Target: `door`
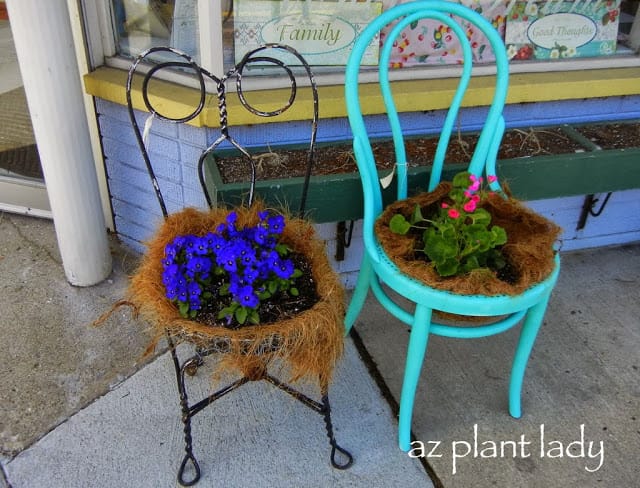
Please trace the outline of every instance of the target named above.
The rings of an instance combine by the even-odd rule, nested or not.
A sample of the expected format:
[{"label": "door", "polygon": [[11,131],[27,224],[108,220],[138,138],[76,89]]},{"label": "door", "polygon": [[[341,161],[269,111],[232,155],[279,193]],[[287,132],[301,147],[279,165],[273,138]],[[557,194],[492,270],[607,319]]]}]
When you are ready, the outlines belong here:
[{"label": "door", "polygon": [[28,109],[8,18],[4,2],[0,1],[0,210],[43,217],[51,217],[51,213]]}]

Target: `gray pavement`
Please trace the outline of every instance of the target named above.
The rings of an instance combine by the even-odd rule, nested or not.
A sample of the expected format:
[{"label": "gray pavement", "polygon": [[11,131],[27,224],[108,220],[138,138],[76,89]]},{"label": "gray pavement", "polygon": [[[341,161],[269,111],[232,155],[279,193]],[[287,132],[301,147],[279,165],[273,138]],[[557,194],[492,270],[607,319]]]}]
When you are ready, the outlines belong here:
[{"label": "gray pavement", "polygon": [[[432,470],[435,487],[636,487],[636,460],[640,450],[640,395],[639,368],[640,324],[640,244],[564,254],[561,277],[527,370],[523,395],[523,418],[514,421],[507,413],[506,400],[509,366],[518,330],[490,339],[461,341],[432,338],[417,396],[413,432]],[[0,478],[0,487],[151,487],[176,486],[175,476],[183,451],[181,422],[170,358],[162,349],[145,361],[140,358],[149,338],[143,324],[133,322],[126,311],[117,312],[101,329],[88,327],[92,320],[121,296],[137,259],[113,241],[115,270],[110,279],[97,287],[78,289],[65,283],[51,222],[0,213],[0,324],[4,345],[0,350],[0,461],[5,479]],[[193,446],[204,471],[199,486],[318,487],[350,486],[357,487],[433,486],[422,463],[398,451],[394,407],[399,395],[408,331],[370,299],[350,338],[330,392],[337,440],[355,456],[355,466],[344,472],[329,467],[328,445],[321,417],[265,383],[251,383],[195,416]],[[194,380],[196,391],[206,391],[210,377],[202,370]]]},{"label": "gray pavement", "polygon": [[[184,450],[180,412],[174,374],[169,354],[161,351],[147,362],[140,359],[149,339],[143,324],[133,322],[125,310],[119,311],[100,328],[90,327],[91,322],[124,294],[128,276],[137,261],[113,240],[115,271],[105,283],[91,288],[73,288],[65,282],[51,221],[0,213],[0,324],[5,346],[0,351],[0,420],[1,464],[6,483],[13,488],[136,487],[176,486],[176,475]],[[391,409],[368,372],[350,338],[330,391],[335,433],[340,445],[352,452],[356,462],[348,471],[337,471],[330,466],[328,441],[322,417],[266,383],[251,383],[199,413],[194,420],[194,448],[204,473],[199,486],[245,487],[353,486],[380,487],[404,485],[433,486],[420,461],[408,457],[397,449],[394,418]],[[201,369],[191,385],[196,396],[205,396],[211,377]]]}]

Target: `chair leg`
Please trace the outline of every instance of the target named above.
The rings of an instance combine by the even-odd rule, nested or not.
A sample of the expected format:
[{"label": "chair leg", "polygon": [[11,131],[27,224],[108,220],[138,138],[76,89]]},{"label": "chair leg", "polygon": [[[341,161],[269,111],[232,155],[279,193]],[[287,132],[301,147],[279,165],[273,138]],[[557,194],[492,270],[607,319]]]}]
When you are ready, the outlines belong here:
[{"label": "chair leg", "polygon": [[[177,353],[175,344],[168,330],[166,334],[176,375],[177,384],[182,414],[183,429],[185,444],[185,455],[179,468],[177,477],[178,481],[181,486],[193,486],[198,482],[201,476],[201,472],[200,467],[193,453],[191,426],[191,415],[186,388],[184,375],[189,366],[190,360],[181,366]],[[185,473],[189,463],[193,469],[193,477],[189,480],[185,480]],[[193,359],[194,362],[198,360],[199,356]]]},{"label": "chair leg", "polygon": [[401,450],[406,452],[410,450],[411,436],[412,415],[415,395],[425,355],[428,339],[428,335],[431,321],[432,309],[423,305],[417,304],[415,313],[408,346],[406,363],[400,401],[399,426],[399,446]]},{"label": "chair leg", "polygon": [[370,281],[372,278],[373,271],[371,263],[365,252],[362,262],[357,281],[345,318],[345,335],[348,335],[358,316],[365,302],[370,286]]},{"label": "chair leg", "polygon": [[509,389],[509,411],[511,416],[515,418],[521,418],[521,391],[525,372],[529,357],[545,314],[549,299],[549,295],[540,302],[529,309],[524,320],[521,331],[513,362],[512,367]]}]

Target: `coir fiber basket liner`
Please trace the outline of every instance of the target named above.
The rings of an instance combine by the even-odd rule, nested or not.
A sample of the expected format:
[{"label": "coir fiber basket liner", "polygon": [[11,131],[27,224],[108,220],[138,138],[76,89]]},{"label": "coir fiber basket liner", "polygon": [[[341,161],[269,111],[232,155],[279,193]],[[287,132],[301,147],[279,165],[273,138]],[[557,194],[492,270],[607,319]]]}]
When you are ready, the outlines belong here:
[{"label": "coir fiber basket liner", "polygon": [[553,246],[561,231],[560,227],[512,198],[504,198],[498,194],[489,196],[480,206],[488,211],[492,217],[491,225],[503,226],[507,234],[508,240],[501,250],[506,259],[515,270],[516,279],[514,283],[509,283],[498,278],[496,274],[486,269],[477,269],[463,275],[448,277],[441,277],[430,264],[415,256],[416,243],[414,238],[408,235],[399,235],[392,232],[388,226],[392,216],[399,213],[409,219],[417,203],[422,209],[437,205],[447,196],[452,187],[451,182],[442,182],[432,192],[424,193],[393,203],[385,209],[376,222],[375,231],[381,245],[390,259],[406,274],[432,287],[459,294],[474,295],[515,295],[544,280],[553,270],[555,253]]},{"label": "coir fiber basket liner", "polygon": [[[280,240],[296,252],[303,254],[311,266],[319,300],[314,306],[294,317],[270,324],[247,326],[235,329],[207,325],[181,317],[175,304],[166,298],[162,277],[162,262],[166,245],[179,235],[190,234],[203,235],[225,222],[229,209],[217,208],[208,211],[189,209],[168,216],[148,245],[148,250],[131,281],[127,296],[143,318],[156,329],[155,344],[167,330],[173,337],[186,340],[205,349],[220,346],[222,357],[218,366],[220,370],[235,370],[249,377],[258,374],[272,361],[279,358],[287,362],[292,382],[301,379],[320,380],[320,385],[328,385],[335,365],[343,350],[344,291],[337,275],[332,270],[324,251],[324,245],[316,236],[312,224],[302,219],[286,217],[286,225]],[[258,223],[258,211],[263,209],[259,203],[249,208],[233,208],[238,216],[237,227],[252,226]]]}]

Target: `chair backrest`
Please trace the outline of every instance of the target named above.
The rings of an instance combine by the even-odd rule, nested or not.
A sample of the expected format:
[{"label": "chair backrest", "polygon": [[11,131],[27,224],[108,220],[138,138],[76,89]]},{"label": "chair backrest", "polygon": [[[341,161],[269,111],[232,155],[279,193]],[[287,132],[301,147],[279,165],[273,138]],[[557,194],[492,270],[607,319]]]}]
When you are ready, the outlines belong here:
[{"label": "chair backrest", "polygon": [[[359,76],[361,69],[361,60],[366,49],[382,29],[387,28],[388,32],[381,43],[378,76],[380,90],[392,134],[396,161],[397,199],[407,198],[408,176],[404,137],[391,86],[393,73],[390,60],[393,46],[405,28],[423,19],[432,19],[449,27],[461,45],[463,57],[458,84],[445,119],[435,154],[427,190],[432,191],[440,181],[447,149],[460,108],[472,74],[473,58],[471,45],[466,33],[466,26],[472,25],[486,36],[495,56],[496,74],[494,95],[468,168],[469,172],[478,176],[484,172],[495,176],[495,162],[505,125],[502,114],[508,87],[508,61],[503,41],[490,22],[474,11],[457,3],[437,0],[425,0],[402,4],[385,11],[365,28],[356,40],[346,67],[345,97],[349,121],[353,134],[354,153],[358,165],[363,186],[365,213],[365,228],[372,226],[374,220],[383,209],[382,193],[371,143],[361,107]],[[494,190],[500,189],[497,181],[492,184]],[[461,18],[466,24],[460,25]]]},{"label": "chair backrest", "polygon": [[[227,85],[234,80],[237,95],[242,106],[254,115],[261,117],[277,117],[289,109],[296,101],[298,82],[293,65],[302,66],[312,92],[312,105],[309,118],[310,128],[309,149],[307,155],[306,172],[298,212],[299,217],[304,214],[309,182],[315,159],[316,138],[319,112],[318,94],[314,76],[307,62],[296,50],[287,45],[275,44],[266,44],[247,53],[242,60],[221,77],[216,76],[197,64],[190,56],[179,50],[168,47],[154,47],[142,53],[136,58],[129,71],[126,86],[126,96],[130,120],[159,204],[165,218],[168,214],[164,198],[149,153],[146,142],[148,130],[154,117],[177,124],[186,123],[198,117],[207,104],[217,103],[219,111],[219,135],[201,154],[197,166],[199,179],[207,204],[211,207],[215,205],[210,196],[205,179],[204,163],[207,157],[219,149],[234,148],[242,154],[242,160],[251,167],[251,177],[247,205],[253,204],[256,181],[256,162],[247,149],[233,137],[227,110]],[[190,114],[183,116],[173,116],[161,113],[159,108],[153,106],[150,95],[150,80],[164,69],[180,69],[195,77],[200,92],[197,103]],[[257,108],[248,101],[243,90],[242,82],[245,69],[251,65],[274,66],[281,68],[288,75],[290,92],[288,99],[281,107],[274,110],[264,111]],[[145,61],[150,64],[142,80],[141,93],[144,104],[150,115],[141,131],[133,106],[132,95],[135,74]],[[207,94],[207,85],[211,81],[216,92],[213,97]],[[293,59],[292,65],[288,65],[279,58]]]}]

